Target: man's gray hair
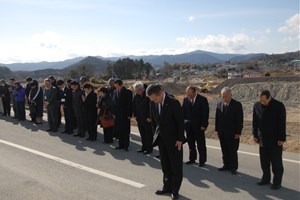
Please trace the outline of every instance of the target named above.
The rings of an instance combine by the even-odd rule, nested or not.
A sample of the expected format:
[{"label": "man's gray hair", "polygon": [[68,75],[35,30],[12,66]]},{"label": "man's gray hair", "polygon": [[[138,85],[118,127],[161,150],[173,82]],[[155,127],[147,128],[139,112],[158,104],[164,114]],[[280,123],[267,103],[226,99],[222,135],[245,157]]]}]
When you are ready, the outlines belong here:
[{"label": "man's gray hair", "polygon": [[197,93],[197,87],[192,85],[189,85],[186,89],[186,91],[191,90],[195,93],[196,91]]},{"label": "man's gray hair", "polygon": [[164,91],[163,86],[163,85],[159,83],[154,83],[156,84],[151,84],[147,87],[146,92],[147,96],[150,96],[154,94],[154,95],[158,96],[161,92],[162,91]]},{"label": "man's gray hair", "polygon": [[110,78],[108,81],[108,84],[114,83],[115,81],[115,79],[114,78]]},{"label": "man's gray hair", "polygon": [[231,95],[232,95],[231,88],[229,87],[224,87],[221,91],[221,93],[227,93]]},{"label": "man's gray hair", "polygon": [[137,82],[133,85],[134,89],[142,90],[146,89],[145,88],[142,82],[139,81]]}]

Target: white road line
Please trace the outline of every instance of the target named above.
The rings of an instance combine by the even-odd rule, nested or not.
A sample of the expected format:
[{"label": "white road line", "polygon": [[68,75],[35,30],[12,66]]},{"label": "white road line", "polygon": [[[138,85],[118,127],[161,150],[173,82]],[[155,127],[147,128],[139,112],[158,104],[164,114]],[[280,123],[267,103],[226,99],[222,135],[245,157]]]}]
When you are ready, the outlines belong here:
[{"label": "white road line", "polygon": [[[259,154],[255,153],[252,153],[244,151],[238,151],[238,153],[243,154],[250,155],[254,156],[259,157]],[[300,164],[300,161],[294,160],[283,158],[283,161],[289,162],[293,163]],[[221,150],[221,149],[222,148],[218,147],[207,145],[208,149],[209,148]]]},{"label": "white road line", "polygon": [[[243,154],[254,156],[259,157],[259,154],[255,153],[248,152],[244,151],[238,151],[238,153]],[[289,162],[293,163],[300,164],[300,161],[296,160],[289,159],[283,158],[283,161]],[[208,145],[207,146],[208,148],[220,150],[222,149],[219,147]],[[139,135],[139,133],[133,132],[131,132],[132,134],[140,136]]]},{"label": "white road line", "polygon": [[0,143],[26,151],[40,156],[66,165],[79,169],[98,175],[109,179],[123,183],[137,188],[141,188],[145,186],[143,184],[136,182],[123,178],[117,176],[101,171],[72,162],[58,157],[35,150],[9,142],[2,140],[0,140]]}]

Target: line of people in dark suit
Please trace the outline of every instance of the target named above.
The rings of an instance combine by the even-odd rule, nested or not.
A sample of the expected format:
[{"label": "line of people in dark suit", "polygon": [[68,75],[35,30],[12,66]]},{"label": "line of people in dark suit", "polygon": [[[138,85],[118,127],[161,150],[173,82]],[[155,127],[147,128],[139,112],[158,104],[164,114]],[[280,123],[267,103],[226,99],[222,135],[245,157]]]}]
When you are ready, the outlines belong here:
[{"label": "line of people in dark suit", "polygon": [[[182,106],[173,95],[166,93],[161,84],[153,84],[149,86],[137,81],[133,86],[135,94],[123,85],[123,81],[119,79],[115,80],[109,79],[109,87],[102,87],[98,89],[99,99],[92,85],[87,78],[81,77],[80,82],[68,80],[66,85],[63,80],[57,81],[51,76],[44,81],[45,90],[39,87],[37,81],[27,78],[27,84],[24,94],[26,100],[29,104],[31,120],[37,124],[41,123],[43,103],[47,110],[49,128],[47,131],[57,132],[60,125],[60,109],[63,109],[65,121],[65,129],[63,133],[72,134],[76,127],[78,132],[73,136],[84,137],[88,131],[88,141],[97,141],[97,128],[100,116],[110,114],[114,116],[114,126],[103,128],[104,134],[104,143],[113,143],[113,138],[118,139],[118,145],[115,149],[129,151],[131,118],[135,117],[141,137],[142,147],[137,151],[149,155],[153,150],[153,146],[158,145],[163,175],[163,188],[155,192],[160,195],[171,193],[172,199],[178,199],[183,175],[182,169],[183,155],[182,145],[187,141],[189,148],[189,160],[185,163],[188,165],[195,164],[197,159],[197,149],[199,156],[199,167],[204,167],[207,160],[207,153],[205,137],[205,132],[208,126],[209,112],[209,104],[207,98],[199,94],[195,86],[187,86],[186,93]],[[284,105],[273,98],[268,90],[260,91],[258,102],[254,105],[253,114],[253,140],[260,145],[260,158],[263,175],[257,185],[265,185],[270,183],[271,175],[270,166],[274,174],[272,188],[276,190],[280,188],[283,174],[282,153],[282,146],[286,139],[286,113]],[[217,104],[215,122],[215,130],[218,135],[222,152],[223,164],[219,171],[229,170],[233,174],[237,174],[238,164],[238,149],[243,126],[243,108],[241,103],[232,98],[231,88],[226,87],[221,90],[222,101]],[[4,103],[7,99],[3,88],[9,88],[1,81],[0,94]],[[19,101],[15,92],[20,86],[20,82],[15,82],[16,89],[10,89],[15,96],[15,102]],[[19,119],[25,119],[24,113],[19,111],[19,105],[17,107]]]}]

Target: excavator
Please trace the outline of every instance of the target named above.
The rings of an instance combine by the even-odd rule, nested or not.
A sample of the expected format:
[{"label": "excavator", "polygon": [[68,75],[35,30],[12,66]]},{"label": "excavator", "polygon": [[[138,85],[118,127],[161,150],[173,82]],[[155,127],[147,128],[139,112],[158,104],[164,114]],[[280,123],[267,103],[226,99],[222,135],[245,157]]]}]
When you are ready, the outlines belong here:
[{"label": "excavator", "polygon": [[207,84],[199,88],[199,91],[202,93],[206,93],[211,91],[211,87],[213,86],[213,81],[209,81],[206,83]]}]

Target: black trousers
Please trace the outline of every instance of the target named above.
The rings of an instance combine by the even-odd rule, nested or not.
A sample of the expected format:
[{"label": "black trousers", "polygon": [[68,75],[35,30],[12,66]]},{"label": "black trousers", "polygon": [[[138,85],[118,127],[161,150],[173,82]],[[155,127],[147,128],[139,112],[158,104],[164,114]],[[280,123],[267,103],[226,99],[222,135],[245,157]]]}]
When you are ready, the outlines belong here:
[{"label": "black trousers", "polygon": [[3,114],[6,115],[10,116],[11,107],[10,102],[10,98],[2,97],[3,110],[4,110]]},{"label": "black trousers", "polygon": [[83,115],[76,115],[75,118],[76,118],[76,122],[78,130],[78,133],[77,134],[83,137],[85,136],[85,124],[84,120]]},{"label": "black trousers", "polygon": [[189,160],[191,161],[195,161],[197,158],[196,145],[197,143],[197,148],[199,155],[199,162],[200,164],[204,164],[207,160],[207,151],[206,144],[205,133],[204,131],[200,131],[197,133],[190,131],[191,132],[187,132],[187,137],[189,148]]},{"label": "black trousers", "polygon": [[218,136],[220,137],[220,142],[222,153],[223,162],[224,166],[232,170],[237,170],[238,168],[238,156],[237,152],[239,147],[239,144],[240,140],[238,139],[222,137]]},{"label": "black trousers", "polygon": [[57,122],[59,128],[61,124],[61,117],[62,117],[61,112],[61,108],[60,104],[61,106],[60,102],[57,103],[59,104],[58,107]]},{"label": "black trousers", "polygon": [[117,118],[116,116],[115,122],[117,126],[115,128],[116,133],[118,138],[119,136],[119,146],[126,149],[129,147],[129,143],[130,137],[129,138],[130,132],[130,119],[126,118]]},{"label": "black trousers", "polygon": [[65,126],[65,132],[69,133],[69,134],[73,133],[73,117],[74,113],[73,112],[72,107],[65,107],[63,108],[64,110]]},{"label": "black trousers", "polygon": [[280,185],[281,185],[283,173],[284,171],[282,159],[282,146],[275,145],[271,147],[261,147],[259,148],[260,158],[261,167],[263,172],[262,180],[269,182],[271,178],[271,173],[270,168],[272,165],[272,171],[274,175],[273,180],[273,184]]},{"label": "black trousers", "polygon": [[153,148],[153,136],[151,123],[149,123],[145,120],[146,121],[138,121],[138,128],[141,136],[142,150],[144,151],[148,151],[152,152]]},{"label": "black trousers", "polygon": [[103,128],[104,136],[104,142],[107,143],[112,143],[113,141],[113,131],[114,127],[110,127],[108,128]]},{"label": "black trousers", "polygon": [[25,120],[26,116],[25,118],[25,101],[17,101],[16,104],[17,113],[18,119],[23,120]]},{"label": "black trousers", "polygon": [[96,122],[96,116],[95,118],[91,117],[89,117],[86,121],[87,128],[86,126],[89,136],[89,138],[92,140],[96,140],[97,138],[97,126],[95,122]]},{"label": "black trousers", "polygon": [[57,130],[58,128],[58,111],[56,105],[54,106],[48,106],[47,110],[48,120],[49,129]]},{"label": "black trousers", "polygon": [[163,188],[167,190],[171,190],[174,194],[178,193],[182,182],[183,176],[183,168],[182,164],[183,160],[183,149],[180,150],[182,151],[178,151],[177,147],[175,147],[175,143],[171,145],[169,141],[164,141],[160,138],[158,138],[158,142],[160,157],[163,174]]}]

